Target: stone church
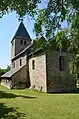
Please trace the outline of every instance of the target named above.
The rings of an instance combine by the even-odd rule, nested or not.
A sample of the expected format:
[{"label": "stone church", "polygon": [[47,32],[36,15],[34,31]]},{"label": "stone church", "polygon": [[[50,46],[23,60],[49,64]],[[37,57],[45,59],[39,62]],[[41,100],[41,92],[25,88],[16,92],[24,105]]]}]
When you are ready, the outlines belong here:
[{"label": "stone church", "polygon": [[0,77],[2,79],[1,84],[2,85],[8,88],[13,89],[19,89],[28,88],[38,90],[44,92],[59,92],[68,91],[76,88],[76,82],[71,74],[70,74],[68,66],[70,59],[73,58],[73,54],[72,53],[53,51],[50,53],[46,53],[39,49],[33,54],[31,48],[32,50],[32,41],[23,23],[24,22],[21,22],[11,42],[11,70]]}]

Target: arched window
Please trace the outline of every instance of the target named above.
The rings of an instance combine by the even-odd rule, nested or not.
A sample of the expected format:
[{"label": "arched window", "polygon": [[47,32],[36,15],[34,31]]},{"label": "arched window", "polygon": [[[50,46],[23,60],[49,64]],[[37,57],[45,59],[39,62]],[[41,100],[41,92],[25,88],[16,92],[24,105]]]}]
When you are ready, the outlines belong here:
[{"label": "arched window", "polygon": [[64,71],[64,58],[65,57],[61,56],[59,58],[59,69],[60,71]]},{"label": "arched window", "polygon": [[36,69],[35,68],[35,60],[32,60],[32,70]]}]

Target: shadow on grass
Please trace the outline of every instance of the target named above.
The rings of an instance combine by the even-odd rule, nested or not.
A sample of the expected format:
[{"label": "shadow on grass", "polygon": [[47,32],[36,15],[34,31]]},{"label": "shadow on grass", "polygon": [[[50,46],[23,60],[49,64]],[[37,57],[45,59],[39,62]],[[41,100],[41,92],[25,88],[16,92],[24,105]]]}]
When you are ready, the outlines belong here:
[{"label": "shadow on grass", "polygon": [[10,107],[10,108],[4,105],[4,103],[0,103],[0,119],[21,119],[19,118],[23,119],[25,116],[25,114],[23,113],[16,112],[18,111],[12,107]]},{"label": "shadow on grass", "polygon": [[76,88],[76,89],[68,91],[64,90],[60,92],[52,92],[49,94],[79,94],[79,88]]},{"label": "shadow on grass", "polygon": [[6,99],[13,98],[21,97],[24,98],[33,99],[37,97],[28,96],[20,95],[16,95],[11,93],[7,93],[4,91],[0,91],[0,98],[8,98]]}]

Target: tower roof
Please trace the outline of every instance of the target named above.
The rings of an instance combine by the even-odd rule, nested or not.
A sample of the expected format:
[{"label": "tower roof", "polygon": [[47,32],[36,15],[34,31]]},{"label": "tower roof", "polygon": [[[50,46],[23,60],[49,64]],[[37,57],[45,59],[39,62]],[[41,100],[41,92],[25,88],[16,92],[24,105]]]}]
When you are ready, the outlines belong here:
[{"label": "tower roof", "polygon": [[23,23],[24,22],[21,22],[14,36],[12,40],[12,42],[14,38],[24,38],[30,40],[31,40],[31,39]]}]

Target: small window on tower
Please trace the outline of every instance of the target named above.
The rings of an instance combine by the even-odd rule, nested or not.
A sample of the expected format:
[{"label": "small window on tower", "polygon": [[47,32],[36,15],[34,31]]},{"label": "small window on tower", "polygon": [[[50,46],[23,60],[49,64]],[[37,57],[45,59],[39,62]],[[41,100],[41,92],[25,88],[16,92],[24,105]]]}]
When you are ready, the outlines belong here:
[{"label": "small window on tower", "polygon": [[21,40],[21,44],[23,44],[23,40]]},{"label": "small window on tower", "polygon": [[61,56],[59,58],[59,69],[60,71],[64,71],[64,58],[65,57]]},{"label": "small window on tower", "polygon": [[35,68],[35,62],[36,61],[32,60],[32,70],[36,69]]},{"label": "small window on tower", "polygon": [[22,59],[20,59],[20,66],[22,66]]},{"label": "small window on tower", "polygon": [[26,41],[24,41],[24,45],[26,45]]}]

